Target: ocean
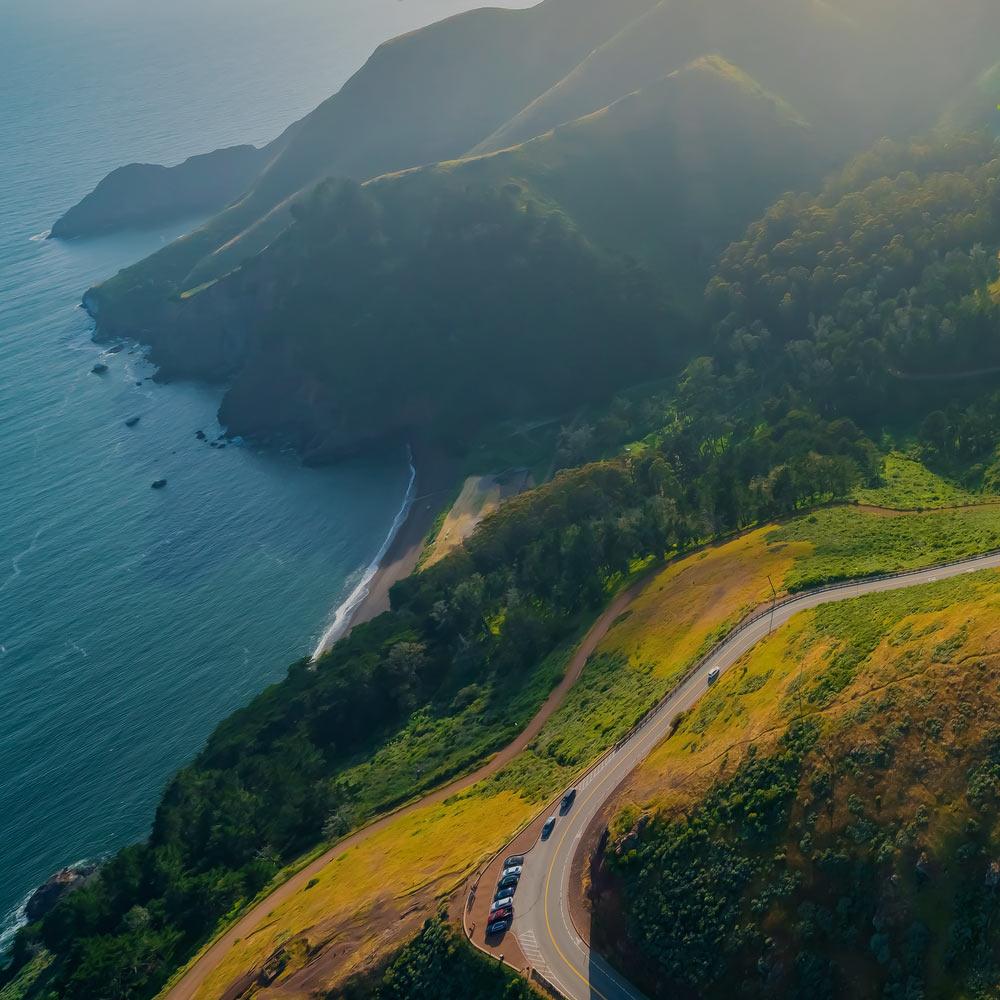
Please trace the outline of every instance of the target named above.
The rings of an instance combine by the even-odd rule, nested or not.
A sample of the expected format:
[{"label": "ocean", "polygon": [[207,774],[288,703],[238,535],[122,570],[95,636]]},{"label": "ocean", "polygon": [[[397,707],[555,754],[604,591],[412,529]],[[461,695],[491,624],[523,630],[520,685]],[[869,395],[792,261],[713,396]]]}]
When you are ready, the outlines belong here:
[{"label": "ocean", "polygon": [[[172,773],[192,758],[218,721],[282,675],[290,662],[310,654],[377,557],[404,501],[411,474],[405,454],[387,452],[322,470],[302,468],[292,455],[259,452],[250,446],[211,447],[195,433],[216,439],[219,389],[191,384],[157,385],[139,349],[110,353],[92,342],[92,325],[78,305],[83,290],[189,228],[191,223],[67,244],[43,239],[52,221],[115,166],[134,160],[174,163],[189,155],[236,142],[264,143],[339,87],[381,40],[469,7],[470,0],[182,0],[153,5],[136,0],[4,0],[0,14],[0,522],[0,949],[9,942],[29,892],[62,865],[101,857],[146,835],[159,794]],[[103,376],[90,373],[98,361],[109,367]]]}]

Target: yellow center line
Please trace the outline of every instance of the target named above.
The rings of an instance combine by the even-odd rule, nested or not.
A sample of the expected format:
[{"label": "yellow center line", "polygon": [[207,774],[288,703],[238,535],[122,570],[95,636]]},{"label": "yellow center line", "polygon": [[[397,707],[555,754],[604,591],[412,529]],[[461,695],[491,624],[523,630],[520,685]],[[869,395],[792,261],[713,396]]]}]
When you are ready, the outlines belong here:
[{"label": "yellow center line", "polygon": [[[555,938],[552,930],[547,903],[553,871],[561,849],[572,828],[570,826],[563,834],[557,846],[546,877],[545,888],[543,898],[543,906],[547,931],[554,948],[568,968],[586,984],[602,1000],[610,1000],[607,996],[594,986],[589,977],[580,971],[575,964],[566,957]],[[614,773],[614,768],[601,779],[583,801],[582,810],[589,803]],[[638,742],[628,755],[634,754],[639,747]]]}]

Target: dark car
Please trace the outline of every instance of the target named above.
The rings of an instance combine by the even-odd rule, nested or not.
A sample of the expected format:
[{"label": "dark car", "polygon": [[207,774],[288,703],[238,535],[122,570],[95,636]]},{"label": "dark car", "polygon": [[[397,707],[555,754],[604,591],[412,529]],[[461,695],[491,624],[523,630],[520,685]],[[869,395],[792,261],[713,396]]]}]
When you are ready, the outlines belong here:
[{"label": "dark car", "polygon": [[564,795],[561,801],[561,812],[564,814],[568,812],[575,800],[577,792],[576,788],[570,788]]},{"label": "dark car", "polygon": [[524,855],[512,855],[504,860],[503,867],[505,869],[516,866],[523,866],[525,860]]},{"label": "dark car", "polygon": [[506,886],[499,886],[494,896],[494,901],[500,900],[512,896],[516,891],[516,882],[514,885]]},{"label": "dark car", "polygon": [[509,889],[515,887],[518,883],[521,874],[515,874],[506,874],[498,881],[498,889]]},{"label": "dark car", "polygon": [[492,921],[487,928],[487,935],[492,936],[502,934],[509,930],[511,923],[511,919],[503,919],[501,920]]},{"label": "dark car", "polygon": [[541,839],[546,840],[551,836],[556,822],[556,816],[550,816],[546,821],[541,832]]}]

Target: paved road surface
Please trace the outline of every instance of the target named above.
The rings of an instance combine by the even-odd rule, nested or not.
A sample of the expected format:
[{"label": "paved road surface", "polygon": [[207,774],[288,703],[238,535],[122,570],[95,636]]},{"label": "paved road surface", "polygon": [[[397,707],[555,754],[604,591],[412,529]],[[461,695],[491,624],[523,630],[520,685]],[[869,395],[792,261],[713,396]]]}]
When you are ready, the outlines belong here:
[{"label": "paved road surface", "polygon": [[574,928],[568,908],[571,866],[587,827],[630,773],[669,732],[675,715],[690,708],[707,689],[707,674],[716,667],[724,672],[774,628],[805,609],[874,592],[894,590],[990,568],[1000,568],[1000,554],[993,554],[950,566],[934,568],[830,590],[804,594],[778,606],[774,612],[755,621],[723,642],[632,737],[581,781],[576,801],[567,815],[558,817],[552,837],[538,844],[528,853],[515,900],[515,922],[512,930],[527,961],[570,1000],[638,1000],[643,996],[587,947]]}]

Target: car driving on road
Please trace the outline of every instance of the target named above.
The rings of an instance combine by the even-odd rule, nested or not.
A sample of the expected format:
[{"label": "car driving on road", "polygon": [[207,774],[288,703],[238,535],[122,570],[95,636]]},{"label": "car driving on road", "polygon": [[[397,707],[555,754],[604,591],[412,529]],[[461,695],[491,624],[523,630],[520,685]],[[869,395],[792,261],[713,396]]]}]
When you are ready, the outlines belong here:
[{"label": "car driving on road", "polygon": [[561,801],[560,810],[562,814],[566,814],[571,808],[576,797],[577,792],[577,788],[570,788],[564,795]]},{"label": "car driving on road", "polygon": [[707,682],[710,686],[714,684],[718,681],[721,672],[719,667],[715,667],[708,673],[707,678]]},{"label": "car driving on road", "polygon": [[541,832],[541,839],[546,840],[551,836],[556,822],[556,816],[550,816],[546,821]]}]

